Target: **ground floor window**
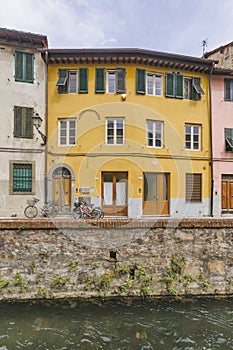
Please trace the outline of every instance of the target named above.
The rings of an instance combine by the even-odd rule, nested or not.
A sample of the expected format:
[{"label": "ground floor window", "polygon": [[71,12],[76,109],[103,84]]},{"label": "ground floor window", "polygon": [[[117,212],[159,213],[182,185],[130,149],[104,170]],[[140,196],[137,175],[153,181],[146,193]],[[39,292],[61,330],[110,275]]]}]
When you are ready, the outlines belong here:
[{"label": "ground floor window", "polygon": [[187,173],[186,176],[186,202],[201,202],[202,200],[202,174],[196,173],[195,174],[191,173]]},{"label": "ground floor window", "polygon": [[34,162],[33,162],[32,162],[10,161],[10,194],[33,194],[34,192],[35,167],[35,166]]}]

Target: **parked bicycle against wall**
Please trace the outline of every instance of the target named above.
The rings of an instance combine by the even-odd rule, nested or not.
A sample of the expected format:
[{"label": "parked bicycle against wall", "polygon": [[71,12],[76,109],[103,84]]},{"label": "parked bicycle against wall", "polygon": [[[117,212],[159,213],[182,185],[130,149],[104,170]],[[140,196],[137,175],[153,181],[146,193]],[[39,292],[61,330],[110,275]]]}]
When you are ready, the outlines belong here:
[{"label": "parked bicycle against wall", "polygon": [[99,207],[94,207],[94,205],[93,204],[89,204],[84,200],[78,201],[78,200],[74,202],[74,208],[72,214],[75,219],[78,218],[96,218],[96,219],[100,218],[104,216],[102,209]]},{"label": "parked bicycle against wall", "polygon": [[49,202],[42,207],[41,207],[38,205],[39,199],[38,199],[34,197],[34,198],[27,200],[27,205],[24,211],[25,216],[28,218],[36,218],[34,217],[38,216],[39,210],[40,210],[42,216],[47,217],[55,217],[58,213],[58,207],[52,203],[50,202]]}]

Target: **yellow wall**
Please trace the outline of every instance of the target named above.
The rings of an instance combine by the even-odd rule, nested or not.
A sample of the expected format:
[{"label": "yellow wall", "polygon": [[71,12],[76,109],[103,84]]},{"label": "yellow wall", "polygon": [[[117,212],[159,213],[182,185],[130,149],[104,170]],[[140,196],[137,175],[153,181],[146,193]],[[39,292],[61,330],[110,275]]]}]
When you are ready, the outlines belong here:
[{"label": "yellow wall", "polygon": [[[178,71],[185,76],[201,77],[201,85],[205,92],[200,101],[184,100],[165,97],[165,73],[170,70],[159,68],[152,68],[132,65],[119,65],[126,69],[126,101],[122,101],[121,94],[95,94],[95,70],[97,66],[91,65],[82,66],[74,65],[49,65],[48,82],[49,96],[48,100],[49,112],[49,144],[48,148],[50,153],[48,168],[58,163],[67,163],[74,169],[76,176],[76,182],[75,187],[96,187],[97,192],[93,192],[93,196],[100,196],[101,171],[128,171],[132,197],[141,197],[137,189],[142,187],[141,178],[143,171],[169,172],[171,185],[170,191],[170,198],[185,197],[185,172],[199,172],[203,174],[203,198],[210,198],[210,172],[209,159],[210,155],[209,94],[208,76],[182,71]],[[58,94],[56,84],[58,77],[58,68],[77,69],[81,67],[88,68],[88,94]],[[148,71],[164,74],[163,85],[163,97],[136,94],[136,68],[144,68]],[[113,146],[105,145],[105,117],[125,117],[125,146]],[[73,118],[77,118],[77,145],[68,147],[58,146],[58,132],[57,127],[59,118]],[[164,145],[163,149],[146,147],[146,119],[164,121]],[[185,123],[202,125],[201,151],[188,151],[184,150]],[[100,116],[100,121],[93,111],[86,111],[80,119],[79,113],[87,108],[98,112]],[[98,65],[98,68],[116,68],[116,65]]]}]

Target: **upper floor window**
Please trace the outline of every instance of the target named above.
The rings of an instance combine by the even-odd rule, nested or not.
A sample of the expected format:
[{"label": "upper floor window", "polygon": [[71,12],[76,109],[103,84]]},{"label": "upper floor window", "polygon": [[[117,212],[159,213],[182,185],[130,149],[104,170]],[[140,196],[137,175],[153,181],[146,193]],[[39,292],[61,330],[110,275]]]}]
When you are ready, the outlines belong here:
[{"label": "upper floor window", "polygon": [[59,69],[58,72],[58,79],[56,84],[58,87],[58,92],[59,94],[72,93],[87,93],[88,91],[88,69],[86,68],[80,68],[77,70]]},{"label": "upper floor window", "polygon": [[188,150],[200,150],[201,146],[200,143],[201,139],[200,135],[201,131],[201,127],[198,125],[192,125],[188,124],[186,125],[185,126],[185,148]]},{"label": "upper floor window", "polygon": [[147,93],[148,95],[161,96],[162,94],[162,76],[154,73],[147,73],[146,80],[147,78]]},{"label": "upper floor window", "polygon": [[162,75],[152,72],[148,72],[147,73],[145,69],[136,69],[136,92],[139,94],[145,94],[157,96],[161,96],[162,94]]},{"label": "upper floor window", "polygon": [[33,83],[34,79],[34,54],[25,52],[21,52],[17,51],[15,53],[15,81],[25,82],[29,83]]},{"label": "upper floor window", "polygon": [[225,100],[228,101],[233,101],[233,79],[225,79],[224,82],[224,88]]},{"label": "upper floor window", "polygon": [[106,121],[106,144],[109,145],[123,145],[124,141],[124,119],[122,118],[107,118]]},{"label": "upper floor window", "polygon": [[153,147],[162,148],[163,144],[163,124],[162,122],[154,121],[147,121],[146,125],[147,127],[147,146],[149,147]]},{"label": "upper floor window", "polygon": [[166,73],[166,97],[180,98],[183,99],[199,100],[201,99],[201,95],[205,93],[201,86],[201,79],[198,77],[185,77],[181,74],[177,73]]},{"label": "upper floor window", "polygon": [[59,129],[58,127],[59,133],[59,145],[62,146],[71,146],[76,144],[76,120],[74,119],[65,119],[63,120],[59,120]]},{"label": "upper floor window", "polygon": [[34,193],[35,181],[35,163],[33,162],[10,161],[10,194],[32,194]]},{"label": "upper floor window", "polygon": [[25,138],[33,138],[33,124],[32,122],[33,108],[15,106],[14,109],[14,137]]},{"label": "upper floor window", "polygon": [[202,200],[202,174],[198,173],[186,173],[186,201],[189,202],[201,202]]},{"label": "upper floor window", "polygon": [[108,69],[110,70],[103,68],[96,68],[95,93],[104,93],[105,91],[108,93],[125,93],[126,91],[126,71],[124,68]]},{"label": "upper floor window", "polygon": [[226,128],[224,129],[225,137],[225,151],[228,152],[233,152],[233,129],[231,128]]}]

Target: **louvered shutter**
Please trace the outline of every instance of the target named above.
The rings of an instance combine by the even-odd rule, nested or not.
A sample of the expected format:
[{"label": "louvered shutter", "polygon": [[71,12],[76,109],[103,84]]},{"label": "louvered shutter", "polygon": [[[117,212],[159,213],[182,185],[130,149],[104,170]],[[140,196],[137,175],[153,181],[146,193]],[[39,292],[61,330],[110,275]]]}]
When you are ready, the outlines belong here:
[{"label": "louvered shutter", "polygon": [[79,71],[79,85],[78,83],[79,87],[79,93],[88,93],[88,69],[86,68],[80,68]]},{"label": "louvered shutter", "polygon": [[15,55],[15,80],[21,80],[19,81],[23,80],[23,53],[21,52],[17,52],[16,50]]},{"label": "louvered shutter", "polygon": [[25,66],[26,64],[25,73],[25,80],[29,82],[33,82],[34,78],[34,55],[29,53],[26,53],[25,56]]},{"label": "louvered shutter", "polygon": [[32,119],[33,109],[31,108],[25,108],[25,129],[24,136],[28,138],[32,138],[33,136],[33,126]]},{"label": "louvered shutter", "polygon": [[68,91],[68,70],[66,69],[59,69],[58,72],[58,79],[56,84],[58,87],[58,93],[60,94],[69,92]]},{"label": "louvered shutter", "polygon": [[126,72],[125,68],[117,68],[116,71],[116,92],[119,93],[125,93],[126,91]]},{"label": "louvered shutter", "polygon": [[166,97],[175,97],[175,73],[166,73]]},{"label": "louvered shutter", "polygon": [[176,74],[176,98],[183,98],[184,88],[184,78],[182,74]]},{"label": "louvered shutter", "polygon": [[22,133],[22,108],[18,107],[15,106],[14,109],[14,137],[21,137]]},{"label": "louvered shutter", "polygon": [[96,68],[95,85],[95,92],[98,93],[104,93],[105,91],[105,69],[103,68]]},{"label": "louvered shutter", "polygon": [[231,80],[227,79],[225,79],[224,82],[225,98],[226,101],[231,101],[231,96],[230,92]]},{"label": "louvered shutter", "polygon": [[189,202],[201,202],[202,200],[202,174],[192,174],[188,173],[190,174],[186,174],[186,201]]},{"label": "louvered shutter", "polygon": [[146,71],[145,69],[141,69],[137,68],[136,71],[136,93],[139,94],[145,94],[146,92]]}]

